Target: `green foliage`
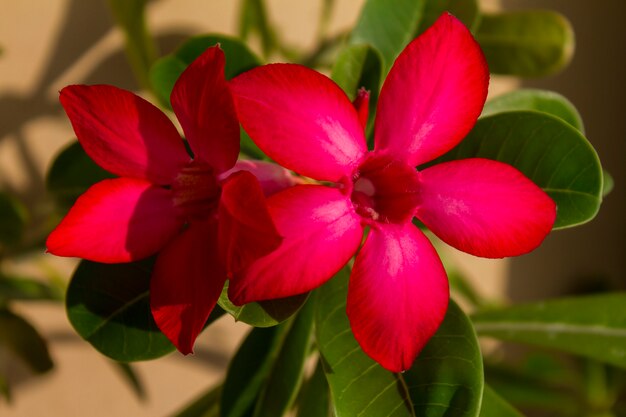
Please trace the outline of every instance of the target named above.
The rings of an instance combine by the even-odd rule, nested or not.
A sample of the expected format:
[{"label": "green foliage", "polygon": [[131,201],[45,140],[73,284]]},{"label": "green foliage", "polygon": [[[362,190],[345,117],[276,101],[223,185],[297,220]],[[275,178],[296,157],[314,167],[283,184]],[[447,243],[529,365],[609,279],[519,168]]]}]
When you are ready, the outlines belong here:
[{"label": "green foliage", "polygon": [[32,372],[39,374],[44,373],[52,369],[53,363],[47,348],[46,342],[33,326],[24,319],[6,308],[0,309],[0,346],[10,352],[13,358],[17,358],[27,365]]},{"label": "green foliage", "polygon": [[60,288],[29,278],[14,276],[7,276],[0,274],[0,304],[5,303],[11,300],[18,300],[22,301],[31,300],[38,300],[59,301],[63,299],[63,295]]},{"label": "green foliage", "polygon": [[383,58],[383,74],[387,74],[395,59],[406,45],[413,39],[421,20],[424,7],[424,0],[366,0],[349,40],[351,44],[367,44],[378,50]]},{"label": "green foliage", "polygon": [[501,309],[483,311],[472,315],[472,320],[479,335],[550,348],[588,357],[603,362],[626,368],[626,309],[626,293],[611,293],[606,294],[556,300],[508,307]]},{"label": "green foliage", "polygon": [[297,401],[297,417],[333,417],[332,408],[330,403],[329,390],[321,360],[318,360],[317,365],[313,374],[303,385],[300,395]]},{"label": "green foliage", "polygon": [[222,392],[222,386],[221,385],[211,388],[181,410],[170,417],[220,417],[220,412],[219,405]]},{"label": "green foliage", "polygon": [[27,219],[27,212],[25,207],[15,198],[4,192],[0,192],[0,247],[13,245],[19,242],[22,236]]},{"label": "green foliage", "polygon": [[140,400],[145,400],[146,394],[144,386],[138,374],[135,369],[130,363],[112,361],[114,367],[118,370],[123,378],[128,384],[132,390]]},{"label": "green foliage", "polygon": [[501,397],[492,389],[487,385],[485,385],[484,390],[481,409],[480,412],[479,417],[524,417],[518,411]]},{"label": "green foliage", "polygon": [[278,45],[275,32],[269,22],[266,7],[263,0],[243,0],[241,4],[241,8],[239,26],[239,35],[244,41],[248,40],[251,34],[256,33],[260,39],[263,55],[267,57]]},{"label": "green foliage", "polygon": [[495,114],[481,118],[466,138],[456,147],[434,162],[475,157],[481,157],[505,162],[517,168],[546,192],[557,203],[557,218],[553,228],[559,229],[582,224],[594,218],[598,211],[601,203],[602,183],[602,171],[597,154],[589,142],[582,136],[580,132],[565,122],[550,115],[537,112],[523,111],[515,111]]},{"label": "green foliage", "polygon": [[433,24],[442,13],[446,12],[450,13],[459,19],[473,32],[478,25],[481,17],[477,0],[426,0],[422,18],[416,35],[421,34]]},{"label": "green foliage", "polygon": [[493,15],[487,14],[483,15],[478,29],[475,35],[487,59],[491,73],[513,75],[525,77],[535,77],[544,76],[556,73],[568,65],[572,57],[574,49],[574,35],[570,23],[560,14],[550,11],[525,11],[505,12]]}]

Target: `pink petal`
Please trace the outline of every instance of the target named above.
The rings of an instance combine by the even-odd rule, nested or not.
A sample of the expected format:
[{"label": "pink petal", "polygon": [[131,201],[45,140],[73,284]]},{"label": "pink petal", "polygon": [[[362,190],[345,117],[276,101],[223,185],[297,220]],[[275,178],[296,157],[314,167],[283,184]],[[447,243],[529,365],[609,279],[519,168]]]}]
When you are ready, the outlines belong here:
[{"label": "pink petal", "polygon": [[46,245],[49,252],[59,256],[78,257],[98,262],[107,263],[128,262],[145,258],[159,251],[180,229],[182,223],[177,217],[170,190],[154,186],[150,183],[143,180],[124,178],[118,178],[99,182],[87,190],[76,202],[68,214],[48,237]]},{"label": "pink petal", "polygon": [[554,202],[537,186],[516,169],[504,163],[478,158],[441,163],[421,171],[420,203],[416,216],[432,231],[445,242],[458,249],[477,256],[492,258],[521,255],[535,249],[549,233],[556,218],[556,207]]},{"label": "pink petal", "polygon": [[379,100],[375,128],[375,150],[384,150],[414,166],[427,162],[453,148],[472,128],[481,112],[487,93],[489,74],[487,64],[480,48],[466,27],[452,15],[444,13],[433,26],[409,44],[396,60],[382,88]]},{"label": "pink petal", "polygon": [[370,92],[364,88],[360,88],[357,93],[356,97],[353,101],[353,105],[356,109],[360,124],[365,131],[365,127],[366,129],[369,113],[369,106]]},{"label": "pink petal", "polygon": [[196,157],[210,164],[219,173],[225,171],[233,166],[238,156],[239,150],[239,124],[236,116],[233,99],[224,75],[225,60],[223,51],[216,45],[208,49],[193,62],[180,76],[174,87],[170,98],[175,114],[180,122],[190,146]]},{"label": "pink petal", "polygon": [[229,276],[246,268],[255,260],[266,255],[277,248],[282,240],[276,229],[268,211],[265,199],[258,181],[249,171],[238,171],[227,178],[223,185],[219,206],[219,225],[218,229],[220,256],[225,262]]},{"label": "pink petal", "polygon": [[265,196],[269,196],[299,183],[300,181],[291,172],[277,164],[262,161],[252,160],[240,160],[235,163],[234,167],[222,174],[219,178],[228,178],[232,173],[240,171],[247,171],[253,174],[257,179]]},{"label": "pink petal", "polygon": [[219,258],[217,248],[217,227],[214,220],[200,223],[194,223],[172,241],[158,256],[151,279],[150,300],[152,314],[160,330],[168,337],[182,354],[192,353],[195,340],[202,329],[210,313],[213,309],[220,295],[226,279],[226,275]]},{"label": "pink petal", "polygon": [[297,185],[268,198],[268,206],[279,233],[284,239],[278,249],[253,263],[250,268],[243,273],[233,277],[229,286],[229,298],[235,303],[239,305],[254,301],[281,298],[303,293],[317,287],[333,276],[355,253],[362,239],[362,227],[351,203],[338,189],[323,186],[309,185]]},{"label": "pink petal", "polygon": [[410,368],[417,355],[436,331],[445,316],[449,295],[446,273],[433,246],[420,230],[410,223],[402,225],[389,224],[371,230],[364,245],[358,255],[351,275],[348,293],[347,312],[354,335],[365,353],[392,372],[400,372]]},{"label": "pink petal", "polygon": [[176,129],[169,119],[158,109],[148,102],[132,93],[112,86],[102,85],[73,85],[64,88],[60,93],[60,100],[71,122],[78,139],[88,155],[101,167],[117,175],[145,179],[157,184],[165,185],[169,184],[180,168],[188,162],[190,158]]},{"label": "pink petal", "polygon": [[320,180],[335,181],[350,174],[366,150],[364,134],[355,110],[344,92],[328,78],[306,67],[290,64],[271,64],[253,69],[231,80],[231,85],[235,98],[238,115],[245,130],[262,150],[279,164],[300,174]]}]

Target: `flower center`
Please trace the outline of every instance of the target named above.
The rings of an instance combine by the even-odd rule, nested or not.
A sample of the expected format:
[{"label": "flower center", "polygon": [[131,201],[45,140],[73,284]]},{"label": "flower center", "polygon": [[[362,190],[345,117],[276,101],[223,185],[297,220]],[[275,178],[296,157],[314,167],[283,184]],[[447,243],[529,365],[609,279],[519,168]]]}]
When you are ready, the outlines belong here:
[{"label": "flower center", "polygon": [[187,221],[206,219],[216,211],[221,190],[211,166],[201,162],[192,161],[182,169],[174,180],[171,187],[173,192],[173,201],[181,216],[185,217]]},{"label": "flower center", "polygon": [[351,200],[357,213],[363,217],[367,222],[398,223],[410,221],[414,215],[417,204],[417,195],[419,188],[419,175],[415,168],[383,155],[371,153],[358,168],[355,172],[352,179]]}]

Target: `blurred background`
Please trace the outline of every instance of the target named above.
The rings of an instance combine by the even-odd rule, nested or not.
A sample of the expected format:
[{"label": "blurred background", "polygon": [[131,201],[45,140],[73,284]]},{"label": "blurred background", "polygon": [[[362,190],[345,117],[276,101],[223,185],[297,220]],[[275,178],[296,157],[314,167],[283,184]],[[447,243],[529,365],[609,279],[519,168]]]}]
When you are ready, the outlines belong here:
[{"label": "blurred background", "polygon": [[[42,231],[49,230],[59,218],[52,216],[52,203],[45,189],[45,175],[56,154],[75,137],[58,101],[58,91],[68,83],[110,84],[137,92],[139,88],[124,52],[124,40],[104,0],[1,0],[0,29],[0,190],[10,193],[23,203],[29,213],[21,251],[2,262],[0,273],[56,280],[61,287],[69,278],[76,261],[44,255],[40,239]],[[572,101],[584,119],[587,137],[597,150],[604,167],[615,179],[615,190],[605,200],[597,218],[585,226],[551,234],[540,249],[527,256],[506,261],[487,261],[452,253],[484,295],[521,301],[544,299],[556,295],[610,288],[624,290],[626,279],[626,203],[623,185],[626,180],[626,143],[623,125],[626,93],[626,37],[622,20],[626,12],[624,0],[602,0],[592,6],[587,2],[563,0],[484,0],[485,9],[497,7],[510,10],[543,8],[559,11],[573,23],[577,46],[571,65],[559,74],[540,79],[524,81],[523,85],[557,91]],[[16,303],[15,310],[32,324],[47,342],[55,368],[37,378],[20,361],[6,361],[7,351],[0,339],[0,375],[7,375],[13,392],[11,405],[0,398],[1,416],[166,416],[222,378],[228,359],[247,328],[226,317],[201,335],[196,355],[185,357],[175,353],[157,361],[134,365],[145,389],[143,400],[133,392],[122,372],[73,332],[61,304],[53,302]],[[147,25],[158,43],[159,54],[171,53],[187,36],[208,33],[236,34],[240,2],[230,0],[154,0],[148,6]],[[303,49],[313,48],[322,1],[267,0],[269,16],[285,43]],[[363,0],[337,0],[327,33],[339,33],[354,24]],[[492,95],[518,85],[518,79],[494,76]]]}]

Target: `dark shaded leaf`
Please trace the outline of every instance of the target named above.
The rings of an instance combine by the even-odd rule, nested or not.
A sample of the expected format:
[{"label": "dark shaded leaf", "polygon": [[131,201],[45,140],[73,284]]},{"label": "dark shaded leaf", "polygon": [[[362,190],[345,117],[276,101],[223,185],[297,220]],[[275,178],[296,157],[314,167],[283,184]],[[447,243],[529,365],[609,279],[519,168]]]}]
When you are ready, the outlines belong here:
[{"label": "dark shaded leaf", "polygon": [[43,338],[31,324],[21,317],[6,309],[0,309],[0,344],[9,350],[14,355],[25,363],[34,372],[38,374],[44,373],[52,369],[53,363],[47,348],[46,342]]},{"label": "dark shaded leaf", "polygon": [[136,371],[131,364],[127,363],[113,361],[112,363],[120,372],[123,378],[129,385],[133,391],[141,401],[146,399],[146,394],[144,386],[139,376]]},{"label": "dark shaded leaf", "polygon": [[22,236],[25,225],[28,217],[26,207],[15,198],[4,192],[0,192],[0,246],[4,245],[8,246],[13,245],[19,242]]},{"label": "dark shaded leaf", "polygon": [[222,393],[222,385],[210,389],[181,410],[172,415],[171,417],[219,417],[220,413],[219,406]]},{"label": "dark shaded leaf", "polygon": [[296,417],[333,417],[329,394],[329,389],[324,372],[323,366],[321,360],[319,360],[313,374],[304,384],[297,402],[297,412]]}]

